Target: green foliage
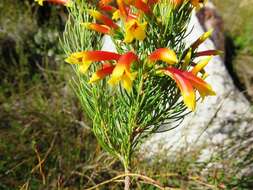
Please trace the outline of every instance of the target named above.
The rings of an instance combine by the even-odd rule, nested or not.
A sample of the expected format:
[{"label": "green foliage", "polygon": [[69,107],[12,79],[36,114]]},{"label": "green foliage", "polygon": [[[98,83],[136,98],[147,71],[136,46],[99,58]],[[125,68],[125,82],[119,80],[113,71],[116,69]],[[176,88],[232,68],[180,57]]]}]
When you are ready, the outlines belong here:
[{"label": "green foliage", "polygon": [[253,39],[252,32],[253,22],[251,23],[246,24],[242,31],[241,35],[238,35],[234,36],[236,48],[238,48],[239,52],[239,53],[253,56]]},{"label": "green foliage", "polygon": [[[228,36],[232,41],[227,44],[227,50],[228,60],[227,58],[228,65],[232,71],[233,70],[232,74],[236,83],[240,84],[236,86],[241,90],[242,90],[249,100],[252,102],[253,98],[252,84],[253,60],[253,45],[252,30],[253,24],[252,20],[253,12],[251,11],[253,7],[253,1],[251,0],[246,1],[246,0],[236,2],[232,0],[227,0],[223,2],[216,0],[215,3],[217,5],[224,20],[225,30]],[[229,56],[234,56],[230,58]]]},{"label": "green foliage", "polygon": [[[147,56],[157,48],[166,47],[173,49],[181,56],[184,52],[184,44],[183,40],[186,35],[186,27],[190,17],[192,9],[189,7],[189,3],[185,3],[178,11],[171,6],[164,2],[155,6],[154,11],[154,15],[142,15],[149,24],[147,34],[148,37],[142,42],[136,41],[132,44],[128,44],[122,43],[122,35],[113,35],[113,40],[116,46],[118,53],[122,54],[134,50],[140,59],[136,67],[138,75],[134,83],[132,92],[128,92],[121,87],[112,88],[103,80],[93,85],[87,84],[92,73],[100,67],[101,63],[93,63],[89,73],[84,75],[78,72],[78,66],[74,67],[77,77],[74,81],[73,86],[81,102],[82,106],[92,122],[92,129],[100,144],[106,151],[120,159],[126,168],[129,166],[131,157],[134,151],[143,140],[154,133],[169,130],[177,126],[187,113],[178,89],[173,81],[168,77],[163,77],[157,76],[155,69],[149,68],[147,61]],[[93,32],[84,28],[81,23],[94,21],[88,14],[87,10],[94,7],[84,1],[77,1],[73,7],[69,8],[70,17],[67,23],[62,42],[62,47],[67,55],[79,51],[96,50],[100,50],[102,45],[101,35]],[[164,18],[161,12],[168,16]]]},{"label": "green foliage", "polygon": [[[20,91],[30,87],[38,78],[46,80],[42,73],[42,69],[53,69],[61,67],[60,63],[62,59],[61,50],[57,44],[59,39],[59,26],[62,21],[57,14],[53,14],[56,10],[50,10],[46,13],[41,9],[35,8],[33,4],[27,0],[22,2],[13,0],[11,1],[3,0],[0,4],[1,9],[0,16],[0,23],[1,27],[0,32],[0,71],[1,77],[0,82],[1,86],[0,90],[6,94],[11,93],[14,91]],[[51,14],[50,19],[46,18],[40,19],[47,14]],[[43,24],[43,20],[47,20],[47,22]],[[18,68],[19,72],[16,72]]]}]

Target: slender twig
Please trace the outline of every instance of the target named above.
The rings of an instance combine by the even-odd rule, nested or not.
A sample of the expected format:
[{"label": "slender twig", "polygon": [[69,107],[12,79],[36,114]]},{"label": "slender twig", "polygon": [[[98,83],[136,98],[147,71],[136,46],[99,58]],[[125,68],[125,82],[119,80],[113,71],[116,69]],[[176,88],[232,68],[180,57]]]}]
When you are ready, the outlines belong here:
[{"label": "slender twig", "polygon": [[190,180],[195,181],[195,182],[205,186],[214,190],[218,189],[216,186],[206,183],[198,179],[198,177],[188,177]]},{"label": "slender twig", "polygon": [[49,148],[46,153],[44,157],[31,171],[31,173],[35,173],[33,172],[38,169],[45,161],[49,155],[53,148],[55,143],[56,139],[58,133],[55,133],[55,134]]},{"label": "slender twig", "polygon": [[125,173],[127,174],[122,174],[115,177],[111,179],[105,181],[99,184],[96,184],[98,185],[85,189],[88,190],[92,190],[104,185],[112,182],[119,179],[127,176],[132,177],[137,177],[143,179],[144,181],[148,181],[149,183],[162,190],[165,190],[165,187],[164,187],[158,182],[151,178],[140,174],[132,173]]},{"label": "slender twig", "polygon": [[30,180],[29,179],[26,183],[21,186],[20,190],[28,190],[29,186],[29,184]]},{"label": "slender twig", "polygon": [[[199,179],[201,178],[198,176],[186,176],[186,179],[193,181],[199,184],[203,185],[212,189],[217,189],[217,187],[213,185],[207,183]],[[155,177],[180,177],[180,174],[174,173],[166,173],[164,174],[152,176]]]},{"label": "slender twig", "polygon": [[[7,175],[12,172],[17,168],[24,164],[25,163],[30,161],[32,159],[30,158],[23,160],[19,163],[7,171],[6,170],[5,175]],[[1,174],[0,177],[2,176]]]},{"label": "slender twig", "polygon": [[46,180],[45,175],[43,169],[43,165],[42,167],[43,162],[41,162],[41,158],[39,153],[36,147],[34,149],[38,160],[39,164],[38,163],[40,173],[42,177],[43,184],[44,186],[46,184]]},{"label": "slender twig", "polygon": [[88,180],[87,184],[88,183],[91,182],[93,185],[97,185],[96,184],[92,178],[90,177],[89,176],[77,171],[74,171],[70,174],[76,175],[87,178]]}]

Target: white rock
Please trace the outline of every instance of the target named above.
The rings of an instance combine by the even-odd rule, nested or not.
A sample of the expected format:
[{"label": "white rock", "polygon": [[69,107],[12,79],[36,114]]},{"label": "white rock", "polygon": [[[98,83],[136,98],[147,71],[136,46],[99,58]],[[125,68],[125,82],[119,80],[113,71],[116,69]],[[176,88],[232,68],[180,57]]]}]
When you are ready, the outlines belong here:
[{"label": "white rock", "polygon": [[[161,142],[163,145],[164,150],[170,149],[171,150],[198,144],[198,145],[203,144],[220,143],[226,139],[231,131],[238,131],[238,133],[248,125],[243,121],[247,118],[253,118],[250,108],[250,104],[246,99],[236,88],[233,83],[231,78],[228,73],[221,57],[215,56],[211,61],[206,68],[207,73],[210,75],[207,81],[213,88],[217,94],[216,96],[207,97],[203,103],[198,103],[196,112],[191,114],[186,117],[182,125],[174,130],[163,133],[156,134],[145,143],[144,147],[149,149],[149,155],[155,154],[161,152]],[[186,38],[186,43],[190,44],[196,40],[200,35],[204,33],[203,29],[195,15],[193,15],[189,26],[189,30],[193,29],[192,33]],[[202,51],[211,49],[215,49],[213,42],[208,40],[199,47],[199,51]],[[205,150],[205,153],[211,151]],[[207,159],[207,155],[203,156]],[[253,125],[250,126],[253,130]]]},{"label": "white rock", "polygon": [[[242,94],[235,87],[226,69],[223,61],[220,56],[216,56],[211,61],[206,68],[206,70],[210,76],[207,81],[213,88],[217,94],[217,96],[207,97],[203,103],[198,103],[196,112],[193,113],[187,116],[181,126],[173,130],[163,133],[156,134],[147,141],[142,147],[142,151],[146,152],[147,157],[151,156],[162,151],[168,151],[168,154],[178,149],[204,144],[217,144],[225,142],[231,132],[239,133],[249,126],[249,122],[252,122],[253,115],[250,110],[250,104]],[[194,29],[187,38],[186,43],[190,45],[193,42],[204,33],[203,29],[194,13],[188,28],[190,30]],[[103,50],[116,51],[115,47],[109,36],[105,36],[104,41]],[[199,51],[215,49],[213,42],[209,39],[199,47]],[[211,155],[215,148],[210,146],[210,149],[203,150],[202,155],[199,160],[203,161],[204,159],[208,159],[208,155]],[[253,130],[253,125],[250,126]]]}]

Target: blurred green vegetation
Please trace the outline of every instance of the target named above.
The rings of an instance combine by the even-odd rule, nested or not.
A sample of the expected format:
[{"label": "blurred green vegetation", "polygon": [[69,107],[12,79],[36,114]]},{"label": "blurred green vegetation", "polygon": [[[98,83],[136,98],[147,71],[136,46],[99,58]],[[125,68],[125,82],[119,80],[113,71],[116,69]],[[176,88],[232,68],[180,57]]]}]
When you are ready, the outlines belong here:
[{"label": "blurred green vegetation", "polygon": [[236,76],[236,80],[238,80],[239,86],[245,93],[249,100],[253,101],[253,37],[252,33],[253,23],[252,16],[253,18],[253,0],[243,0],[239,1],[229,0],[222,1],[218,0],[213,0],[224,20],[225,26],[225,30],[227,38],[228,44],[226,48],[228,54],[231,59],[228,64],[231,64],[232,74]]},{"label": "blurred green vegetation", "polygon": [[[81,109],[77,99],[69,84],[72,74],[71,68],[63,62],[64,57],[58,44],[59,37],[64,28],[64,23],[67,17],[65,8],[57,6],[49,6],[39,7],[30,0],[1,0],[0,5],[1,10],[0,15],[0,115],[0,190],[29,189],[53,190],[58,189],[84,189],[116,176],[123,170],[119,163],[103,152],[100,148],[86,123],[88,123]],[[151,158],[143,158],[141,154],[136,155],[133,164],[133,172],[144,174],[167,186],[184,189],[229,189],[235,189],[240,190],[253,188],[252,175],[244,175],[243,171],[252,166],[253,151],[248,145],[243,143],[248,136],[231,136],[231,141],[224,147],[217,147],[217,153],[204,162],[199,160],[199,156],[205,147],[195,147],[179,150],[177,156],[161,154]],[[236,52],[242,52],[250,56],[252,55],[252,40],[250,20],[241,19],[246,22],[240,26],[243,31],[238,37],[238,29],[229,30],[236,44]],[[155,190],[155,187],[133,179],[133,189]],[[99,189],[122,189],[122,183],[111,183]],[[223,14],[230,11],[225,9]],[[240,143],[241,147],[236,148]]]}]

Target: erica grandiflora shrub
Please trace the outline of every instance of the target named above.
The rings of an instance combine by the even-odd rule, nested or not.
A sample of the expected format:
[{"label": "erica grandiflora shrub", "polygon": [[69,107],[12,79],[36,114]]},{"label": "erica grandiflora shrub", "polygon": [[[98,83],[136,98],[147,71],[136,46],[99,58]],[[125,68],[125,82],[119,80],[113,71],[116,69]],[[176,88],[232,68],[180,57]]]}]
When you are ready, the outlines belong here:
[{"label": "erica grandiflora shrub", "polygon": [[[199,0],[102,0],[98,2],[86,0],[45,0],[43,2],[63,4],[68,6],[69,15],[62,41],[62,45],[66,54],[66,62],[72,65],[76,75],[73,80],[73,86],[85,111],[92,122],[91,128],[100,144],[106,151],[120,160],[124,166],[126,172],[131,171],[131,159],[135,150],[144,139],[155,133],[169,130],[177,126],[189,112],[194,111],[196,106],[196,94],[204,100],[205,96],[216,95],[211,86],[205,82],[207,74],[204,69],[212,57],[220,52],[213,50],[198,53],[198,46],[211,35],[211,31],[204,34],[187,48],[183,39],[188,35],[186,31],[193,10],[202,6],[204,2]],[[102,50],[105,40],[109,36],[113,43],[112,50]],[[126,181],[126,190],[129,186],[129,181]],[[44,0],[36,0],[41,4]],[[198,57],[199,62],[194,61]]]}]

